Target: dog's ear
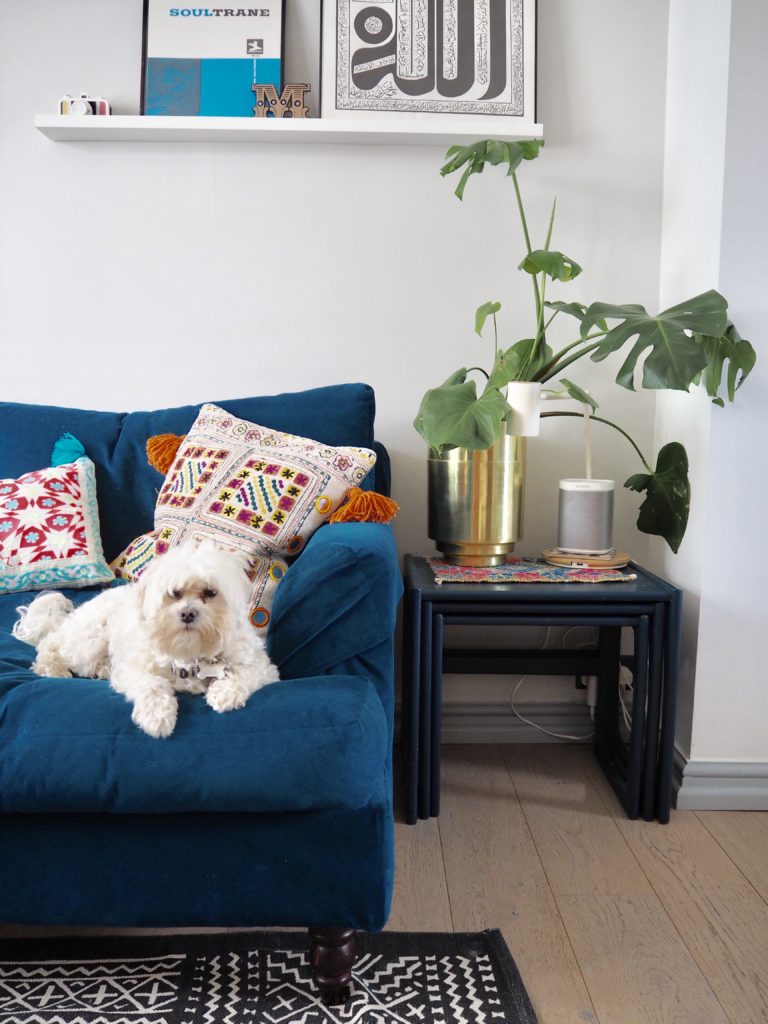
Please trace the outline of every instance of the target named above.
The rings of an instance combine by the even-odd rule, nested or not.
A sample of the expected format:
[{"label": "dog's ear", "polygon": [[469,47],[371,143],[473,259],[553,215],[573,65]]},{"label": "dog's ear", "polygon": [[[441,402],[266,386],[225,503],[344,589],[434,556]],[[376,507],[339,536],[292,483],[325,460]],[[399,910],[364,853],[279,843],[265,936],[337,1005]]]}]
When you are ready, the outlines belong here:
[{"label": "dog's ear", "polygon": [[153,585],[153,580],[156,574],[153,570],[154,561],[144,571],[135,583],[137,602],[140,614],[145,619],[151,619],[158,612],[162,602],[162,595],[158,587]]}]

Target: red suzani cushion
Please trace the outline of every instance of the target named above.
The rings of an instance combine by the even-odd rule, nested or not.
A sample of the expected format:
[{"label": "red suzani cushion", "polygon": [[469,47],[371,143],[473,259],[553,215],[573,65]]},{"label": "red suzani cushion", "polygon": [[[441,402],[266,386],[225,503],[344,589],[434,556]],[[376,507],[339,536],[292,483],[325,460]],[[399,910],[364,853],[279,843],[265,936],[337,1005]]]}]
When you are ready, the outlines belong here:
[{"label": "red suzani cushion", "polygon": [[94,466],[88,458],[80,458],[73,462],[25,474],[17,479],[0,479],[0,593],[61,587],[77,588],[114,581],[114,575],[105,562],[100,537]]},{"label": "red suzani cushion", "polygon": [[268,626],[274,590],[289,567],[287,560],[300,552],[314,531],[344,502],[350,487],[359,485],[376,462],[376,454],[368,449],[326,446],[311,439],[284,433],[233,417],[223,409],[211,404],[204,405],[177,453],[159,495],[155,513],[155,530],[136,539],[111,565],[118,577],[137,578],[151,559],[188,539],[208,538],[246,552],[251,560],[252,596],[251,621],[258,629]]}]

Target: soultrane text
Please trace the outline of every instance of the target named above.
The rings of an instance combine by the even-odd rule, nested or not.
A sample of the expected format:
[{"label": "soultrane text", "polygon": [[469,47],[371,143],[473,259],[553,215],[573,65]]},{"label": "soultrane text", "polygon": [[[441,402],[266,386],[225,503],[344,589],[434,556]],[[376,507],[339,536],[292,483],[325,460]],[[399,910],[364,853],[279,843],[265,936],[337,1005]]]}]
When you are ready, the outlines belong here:
[{"label": "soultrane text", "polygon": [[268,17],[272,12],[268,9],[245,9],[215,8],[211,9],[207,8],[169,8],[169,16],[218,17],[222,16],[229,17]]}]

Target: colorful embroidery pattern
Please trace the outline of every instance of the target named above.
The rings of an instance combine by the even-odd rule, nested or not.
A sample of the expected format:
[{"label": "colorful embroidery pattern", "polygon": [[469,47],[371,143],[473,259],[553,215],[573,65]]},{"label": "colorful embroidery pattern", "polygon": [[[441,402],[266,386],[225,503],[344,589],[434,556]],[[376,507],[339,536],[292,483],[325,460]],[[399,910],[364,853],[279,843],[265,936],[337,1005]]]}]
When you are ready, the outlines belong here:
[{"label": "colorful embroidery pattern", "polygon": [[276,431],[235,418],[218,406],[204,405],[191,428],[160,491],[155,514],[155,530],[136,539],[113,563],[116,573],[126,579],[140,574],[152,558],[189,538],[209,537],[224,545],[244,551],[251,557],[253,582],[251,622],[260,629],[268,625],[273,594],[289,565],[284,559],[297,555],[314,531],[343,503],[350,487],[359,485],[375,464],[376,454],[367,449],[329,447],[307,438]]},{"label": "colorful embroidery pattern", "polygon": [[75,462],[26,474],[16,479],[0,479],[0,591],[30,590],[62,585],[76,587],[111,581],[114,577],[104,560],[100,539],[93,464],[85,457]]},{"label": "colorful embroidery pattern", "polygon": [[432,558],[425,559],[432,569],[437,583],[588,583],[625,582],[635,580],[637,575],[617,569],[597,569],[554,566],[539,560],[518,560],[494,567],[480,567],[458,566]]}]

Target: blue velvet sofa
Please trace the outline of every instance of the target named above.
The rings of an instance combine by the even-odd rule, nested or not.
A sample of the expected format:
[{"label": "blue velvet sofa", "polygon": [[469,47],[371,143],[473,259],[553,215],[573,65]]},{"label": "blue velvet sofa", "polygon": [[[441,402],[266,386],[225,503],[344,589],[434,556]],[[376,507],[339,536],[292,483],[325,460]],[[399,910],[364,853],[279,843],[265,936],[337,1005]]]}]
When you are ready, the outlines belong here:
[{"label": "blue velvet sofa", "polygon": [[[282,680],[254,695],[243,710],[217,716],[200,698],[181,695],[179,721],[170,739],[154,740],[132,725],[129,705],[102,681],[41,679],[28,670],[34,651],[10,635],[16,607],[35,595],[0,595],[0,922],[124,926],[303,926],[312,932],[312,963],[324,997],[333,1002],[348,981],[356,929],[379,931],[387,921],[393,881],[392,745],[393,717],[393,632],[401,585],[393,537],[389,526],[349,523],[321,527],[278,586],[267,643]],[[52,445],[64,430],[76,435],[95,464],[103,544],[109,561],[134,537],[152,526],[153,508],[163,478],[146,464],[146,438],[159,433],[186,433],[199,407],[122,414],[0,403],[0,479],[49,466]],[[237,416],[334,445],[373,446],[374,395],[366,385],[341,385],[287,395],[216,402]],[[378,445],[375,489],[388,491],[388,458]],[[92,592],[71,590],[66,593],[78,602]]]}]

